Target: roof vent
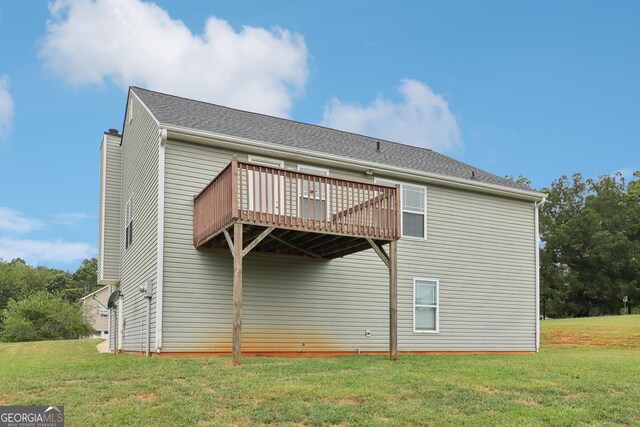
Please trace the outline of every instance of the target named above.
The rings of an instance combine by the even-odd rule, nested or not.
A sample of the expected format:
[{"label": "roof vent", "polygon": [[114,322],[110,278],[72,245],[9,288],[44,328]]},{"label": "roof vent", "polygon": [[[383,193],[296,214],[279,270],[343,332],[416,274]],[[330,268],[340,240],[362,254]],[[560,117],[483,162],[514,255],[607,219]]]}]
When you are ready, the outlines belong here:
[{"label": "roof vent", "polygon": [[477,171],[473,170],[471,172],[471,179],[476,179],[476,172]]},{"label": "roof vent", "polygon": [[108,133],[112,135],[118,135],[119,133],[118,129],[113,128],[109,128],[111,129],[108,129]]},{"label": "roof vent", "polygon": [[380,141],[376,141],[376,151],[379,152],[380,152],[381,148],[381,144]]}]

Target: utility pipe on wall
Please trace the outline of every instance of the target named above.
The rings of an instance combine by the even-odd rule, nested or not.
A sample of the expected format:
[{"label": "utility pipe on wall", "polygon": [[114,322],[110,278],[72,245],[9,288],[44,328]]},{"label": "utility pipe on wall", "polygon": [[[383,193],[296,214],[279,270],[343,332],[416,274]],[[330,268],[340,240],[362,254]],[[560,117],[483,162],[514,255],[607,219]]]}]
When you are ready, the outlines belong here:
[{"label": "utility pipe on wall", "polygon": [[139,287],[140,292],[143,293],[146,300],[147,312],[146,321],[147,325],[146,332],[146,342],[145,355],[150,358],[150,347],[151,317],[151,302],[153,287],[153,283],[151,279]]}]

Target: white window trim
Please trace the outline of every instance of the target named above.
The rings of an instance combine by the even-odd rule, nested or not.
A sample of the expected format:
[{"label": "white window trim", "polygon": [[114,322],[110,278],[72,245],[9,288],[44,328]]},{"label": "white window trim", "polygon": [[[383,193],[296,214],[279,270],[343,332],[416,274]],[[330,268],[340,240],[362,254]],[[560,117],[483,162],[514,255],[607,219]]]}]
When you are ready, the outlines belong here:
[{"label": "white window trim", "polygon": [[[440,292],[439,279],[418,277],[414,277],[413,280],[412,303],[413,332],[417,334],[439,334],[439,326],[440,304],[439,300],[440,298]],[[427,330],[416,330],[415,319],[416,318],[415,311],[416,304],[415,303],[415,298],[416,282],[419,281],[430,281],[436,283],[436,307],[435,330],[431,331]]]},{"label": "white window trim", "polygon": [[[328,169],[302,164],[297,164],[297,171],[301,172],[303,168],[306,169],[308,173],[315,173],[319,175],[323,175],[329,177],[330,175],[330,170]],[[325,192],[326,218],[328,219],[330,216],[331,208],[329,204],[327,196],[327,192]],[[298,216],[302,208],[301,203],[301,199],[306,196],[303,194],[299,194],[297,204],[298,204],[297,208]],[[321,199],[315,199],[318,200],[323,200]]]},{"label": "white window trim", "polygon": [[[401,224],[401,238],[406,239],[424,241],[428,239],[427,221],[427,206],[428,198],[427,191],[427,186],[406,182],[389,179],[375,177],[374,179],[374,183],[381,184],[391,183],[394,184],[398,184],[402,187],[400,188]],[[404,216],[401,214],[406,211],[402,208],[403,202],[403,186],[406,185],[424,189],[424,237],[409,236],[403,234],[404,230]],[[408,213],[420,214],[419,212],[415,212],[410,210],[407,210]]]},{"label": "white window trim", "polygon": [[129,102],[128,115],[128,122],[131,123],[132,123],[133,119],[133,100],[132,98]]},{"label": "white window trim", "polygon": [[[270,167],[274,167],[274,164],[277,164],[279,168],[284,168],[284,162],[283,160],[265,157],[248,155],[248,161],[262,166]],[[284,186],[285,184],[284,177],[280,177],[280,182],[279,201],[285,201],[285,190]],[[248,194],[253,195],[254,179],[249,179],[247,185],[248,183]],[[253,196],[249,196],[248,199],[248,207],[250,211],[254,210],[254,203]],[[278,207],[278,215],[284,215],[284,205]]]},{"label": "white window trim", "polygon": [[[127,201],[125,205],[125,211],[124,215],[125,219],[124,228],[124,233],[125,239],[124,250],[126,251],[131,248],[134,242],[132,237],[130,243],[128,242],[127,229],[129,224],[133,222],[133,204],[134,194],[131,194]],[[129,218],[127,218],[127,213],[129,214]]]}]

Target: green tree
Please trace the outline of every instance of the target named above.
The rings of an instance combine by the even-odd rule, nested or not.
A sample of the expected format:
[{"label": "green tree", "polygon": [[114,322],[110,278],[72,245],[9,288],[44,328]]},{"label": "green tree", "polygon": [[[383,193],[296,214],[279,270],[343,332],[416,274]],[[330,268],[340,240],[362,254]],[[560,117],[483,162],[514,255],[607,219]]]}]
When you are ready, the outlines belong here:
[{"label": "green tree", "polygon": [[88,294],[98,289],[101,285],[97,285],[97,258],[92,258],[83,260],[81,265],[73,275],[73,279],[79,287],[83,289],[83,295]]},{"label": "green tree", "polygon": [[552,317],[577,316],[588,316],[619,313],[623,296],[628,294],[631,304],[640,304],[639,271],[638,265],[640,246],[639,231],[640,205],[637,195],[638,181],[632,181],[627,184],[621,175],[603,176],[596,180],[585,179],[579,174],[574,174],[571,180],[564,176],[554,181],[550,188],[542,190],[548,193],[547,204],[542,208],[540,218],[540,230],[543,243],[541,250],[541,301],[543,313]]},{"label": "green tree", "polygon": [[71,303],[59,296],[45,291],[39,291],[20,301],[11,300],[2,314],[4,320],[0,334],[0,340],[6,342],[36,341],[45,340],[74,339],[91,334],[95,331],[84,317],[79,303]]},{"label": "green tree", "polygon": [[76,281],[73,274],[67,272],[60,272],[51,278],[49,282],[46,284],[45,288],[48,292],[57,294],[66,300],[70,302],[78,301],[84,294],[84,290]]},{"label": "green tree", "polygon": [[23,259],[17,258],[10,262],[6,262],[0,259],[0,312],[7,307],[9,299],[19,300],[24,298],[35,292],[46,289],[46,285],[54,275],[61,272],[60,270],[53,270],[46,267],[34,267],[27,265]]}]

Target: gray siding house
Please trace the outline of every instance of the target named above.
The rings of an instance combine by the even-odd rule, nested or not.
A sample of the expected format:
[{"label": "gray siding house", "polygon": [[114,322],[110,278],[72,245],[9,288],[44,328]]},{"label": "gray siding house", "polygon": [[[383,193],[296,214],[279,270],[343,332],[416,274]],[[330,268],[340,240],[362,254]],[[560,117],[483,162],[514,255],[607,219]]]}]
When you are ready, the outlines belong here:
[{"label": "gray siding house", "polygon": [[[391,352],[392,360],[397,352],[535,352],[539,345],[537,212],[544,195],[433,151],[303,123],[238,110],[132,87],[129,92],[122,135],[112,129],[103,136],[101,148],[99,283],[119,288],[121,295],[110,317],[110,349],[142,353],[149,346],[152,353],[233,353],[236,364],[242,354],[326,354]],[[150,298],[139,289],[148,282],[151,286]]]},{"label": "gray siding house", "polygon": [[104,286],[103,287],[81,298],[83,309],[84,318],[88,320],[97,333],[88,337],[89,338],[108,338],[109,328],[107,302],[110,292],[110,286]]}]

